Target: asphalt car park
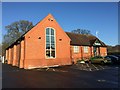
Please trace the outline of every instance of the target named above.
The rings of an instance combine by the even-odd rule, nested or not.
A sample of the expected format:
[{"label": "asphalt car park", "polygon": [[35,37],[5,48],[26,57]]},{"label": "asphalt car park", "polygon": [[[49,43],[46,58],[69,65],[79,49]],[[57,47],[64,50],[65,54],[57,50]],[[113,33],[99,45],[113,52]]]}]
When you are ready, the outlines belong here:
[{"label": "asphalt car park", "polygon": [[29,70],[21,69],[20,69],[16,67],[10,66],[12,65],[3,64],[2,67],[2,88],[109,88],[114,90],[114,88],[118,88],[119,86],[118,79],[120,75],[118,72],[119,68],[119,66],[113,65],[108,65],[90,64],[79,64],[67,66],[63,66],[51,68],[45,68],[41,69],[39,68]]},{"label": "asphalt car park", "polygon": [[107,65],[96,64],[82,63],[81,64],[79,63],[77,64],[75,64],[71,66],[72,65],[68,66],[62,66],[51,68],[53,67],[49,68],[41,68],[31,69],[34,71],[47,71],[60,72],[70,72],[72,70],[78,70],[92,72],[101,70],[114,69],[119,69],[120,68],[119,65],[115,65],[105,64]]},{"label": "asphalt car park", "polygon": [[90,72],[95,71],[107,69],[119,68],[119,66],[117,65],[108,65],[110,64],[105,65],[97,64],[92,64],[86,63],[84,64],[78,64],[74,65],[74,69],[84,70],[87,71],[92,71]]}]

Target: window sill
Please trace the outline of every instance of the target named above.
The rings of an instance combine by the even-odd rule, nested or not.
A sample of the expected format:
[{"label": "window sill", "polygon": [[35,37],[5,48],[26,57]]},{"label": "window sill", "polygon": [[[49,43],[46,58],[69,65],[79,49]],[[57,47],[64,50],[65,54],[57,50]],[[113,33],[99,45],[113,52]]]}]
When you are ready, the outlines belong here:
[{"label": "window sill", "polygon": [[84,52],[84,54],[90,54],[88,52]]},{"label": "window sill", "polygon": [[79,52],[74,52],[74,54],[79,54]]},{"label": "window sill", "polygon": [[55,58],[47,58],[46,56],[46,59],[57,59]]}]

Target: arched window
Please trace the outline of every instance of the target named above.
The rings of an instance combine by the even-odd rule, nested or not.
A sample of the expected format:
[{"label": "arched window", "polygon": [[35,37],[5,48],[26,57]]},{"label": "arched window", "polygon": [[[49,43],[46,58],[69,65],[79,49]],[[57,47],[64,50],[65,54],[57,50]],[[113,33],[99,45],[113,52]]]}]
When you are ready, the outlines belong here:
[{"label": "arched window", "polygon": [[55,58],[55,30],[52,28],[46,28],[46,58]]}]

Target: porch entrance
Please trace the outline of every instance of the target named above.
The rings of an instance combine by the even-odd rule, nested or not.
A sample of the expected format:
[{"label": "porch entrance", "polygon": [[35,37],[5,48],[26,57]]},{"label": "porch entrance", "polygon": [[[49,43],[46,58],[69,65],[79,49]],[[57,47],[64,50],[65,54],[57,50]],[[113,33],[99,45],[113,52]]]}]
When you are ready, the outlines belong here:
[{"label": "porch entrance", "polygon": [[94,46],[93,49],[94,56],[99,56],[100,54],[100,47],[96,46]]}]

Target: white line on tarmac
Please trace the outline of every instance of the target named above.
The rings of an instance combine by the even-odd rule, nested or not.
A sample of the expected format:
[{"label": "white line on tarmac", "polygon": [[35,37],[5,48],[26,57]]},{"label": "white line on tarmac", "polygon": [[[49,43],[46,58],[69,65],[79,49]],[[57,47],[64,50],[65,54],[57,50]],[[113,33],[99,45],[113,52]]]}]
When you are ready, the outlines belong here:
[{"label": "white line on tarmac", "polygon": [[87,67],[91,67],[87,64],[86,63]]},{"label": "white line on tarmac", "polygon": [[106,69],[100,65],[98,66],[101,67],[102,69]]},{"label": "white line on tarmac", "polygon": [[110,81],[106,81],[107,83],[116,84],[118,85],[118,82]]},{"label": "white line on tarmac", "polygon": [[95,69],[98,70],[99,70],[96,66],[92,64]]},{"label": "white line on tarmac", "polygon": [[111,81],[103,80],[96,80],[99,82],[109,83],[114,84],[118,84],[118,82]]},{"label": "white line on tarmac", "polygon": [[90,69],[89,67],[89,71],[92,71],[91,67]]}]

